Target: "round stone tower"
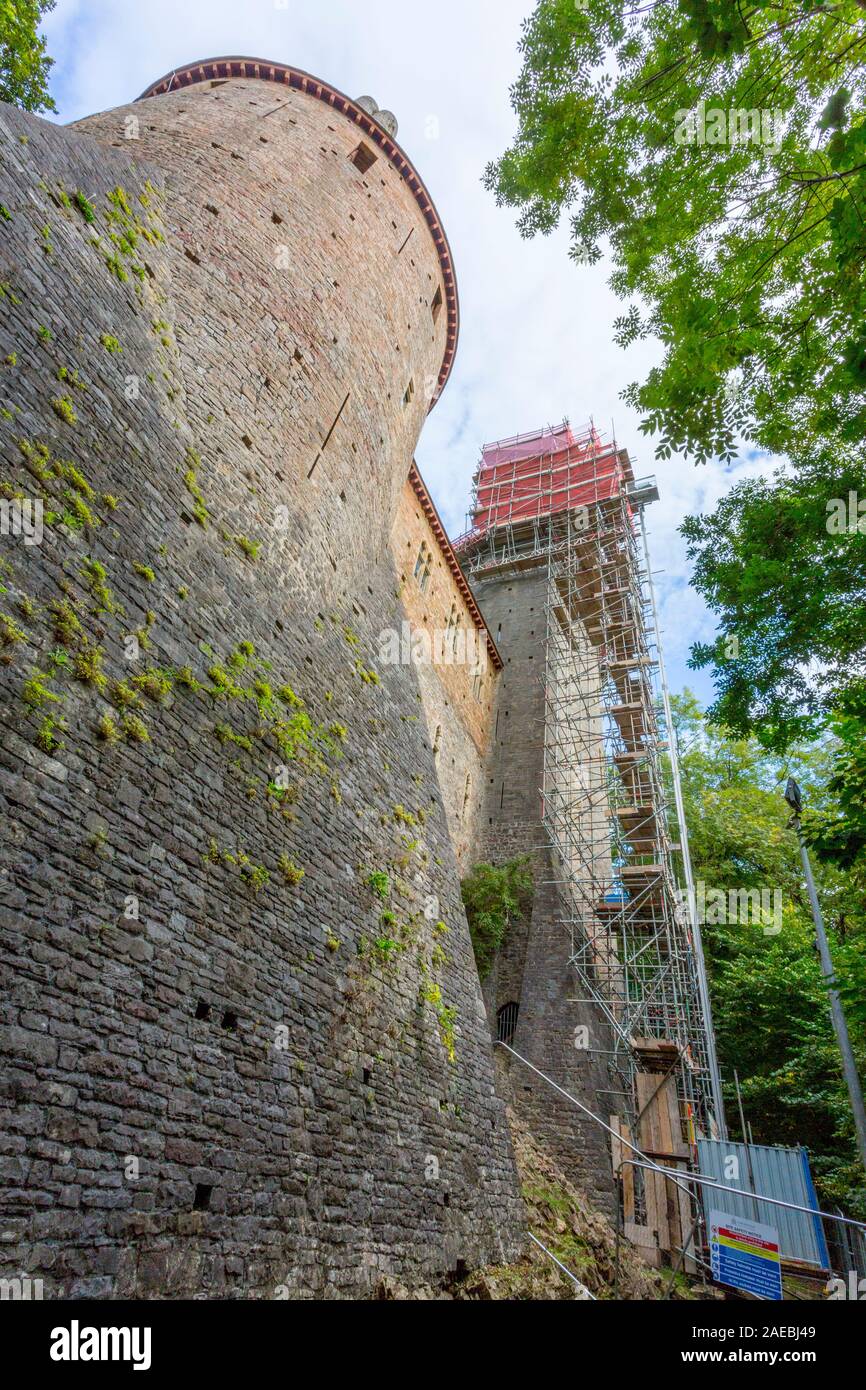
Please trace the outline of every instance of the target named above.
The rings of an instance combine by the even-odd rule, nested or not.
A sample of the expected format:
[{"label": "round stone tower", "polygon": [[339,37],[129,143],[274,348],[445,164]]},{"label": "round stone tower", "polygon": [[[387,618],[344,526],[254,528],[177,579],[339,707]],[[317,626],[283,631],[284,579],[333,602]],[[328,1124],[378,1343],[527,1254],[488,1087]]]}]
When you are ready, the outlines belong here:
[{"label": "round stone tower", "polygon": [[295,592],[308,584],[322,602],[384,548],[423,422],[448,378],[457,342],[458,300],[450,249],[435,208],[416,170],[390,134],[396,123],[368,97],[353,101],[327,84],[291,67],[243,57],[196,62],[154,83],[135,103],[84,119],[74,128],[158,165],[165,175],[168,242],[183,261],[171,278],[188,418],[215,460],[244,460],[240,477],[233,463],[221,483],[226,490],[271,495],[277,530],[287,508],[294,520],[283,558],[286,581]]},{"label": "round stone tower", "polygon": [[445,1281],[461,1270],[513,1259],[523,1246],[523,1213],[503,1103],[496,1097],[490,1042],[416,667],[383,660],[379,638],[405,617],[388,537],[424,417],[447,379],[457,336],[457,297],[448,246],[428,194],[394,138],[394,119],[370,97],[353,101],[305,73],[252,60],[227,58],[175,72],[133,104],[64,128],[7,105],[0,108],[0,414],[3,612],[0,616],[0,1146],[13,1158],[0,1169],[0,1277],[43,1279],[46,1297],[327,1297]]}]

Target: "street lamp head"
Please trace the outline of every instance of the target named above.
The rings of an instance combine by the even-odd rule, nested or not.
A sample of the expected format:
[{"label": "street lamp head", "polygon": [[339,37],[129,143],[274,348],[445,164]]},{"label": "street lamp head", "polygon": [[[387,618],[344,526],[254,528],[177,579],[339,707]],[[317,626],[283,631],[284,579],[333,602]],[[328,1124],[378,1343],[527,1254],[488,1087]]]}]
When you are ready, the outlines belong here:
[{"label": "street lamp head", "polygon": [[786,801],[792,809],[796,816],[800,815],[802,808],[802,800],[800,788],[797,783],[793,778],[789,778],[786,787],[784,795]]}]

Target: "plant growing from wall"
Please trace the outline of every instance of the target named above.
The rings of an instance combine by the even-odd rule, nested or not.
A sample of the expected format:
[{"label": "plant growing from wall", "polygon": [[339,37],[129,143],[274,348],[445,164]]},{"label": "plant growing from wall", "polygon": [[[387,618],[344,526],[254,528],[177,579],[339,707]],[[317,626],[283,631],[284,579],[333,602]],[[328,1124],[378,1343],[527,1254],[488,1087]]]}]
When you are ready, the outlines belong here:
[{"label": "plant growing from wall", "polygon": [[388,874],[383,871],[373,871],[368,876],[366,882],[371,889],[380,899],[385,900],[388,896],[390,892],[390,880]]},{"label": "plant growing from wall", "polygon": [[500,864],[481,863],[475,866],[461,883],[461,892],[467,916],[479,977],[483,980],[489,973],[495,953],[503,945],[511,920],[528,909],[533,883],[532,869],[529,856],[522,856]]}]

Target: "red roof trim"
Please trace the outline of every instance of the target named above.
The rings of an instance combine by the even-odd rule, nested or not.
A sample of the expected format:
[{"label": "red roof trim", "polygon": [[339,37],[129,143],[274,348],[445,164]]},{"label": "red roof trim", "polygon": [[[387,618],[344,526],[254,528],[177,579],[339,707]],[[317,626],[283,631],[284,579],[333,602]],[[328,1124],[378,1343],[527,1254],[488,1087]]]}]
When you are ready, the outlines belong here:
[{"label": "red roof trim", "polygon": [[439,257],[443,277],[448,316],[447,341],[436,390],[429,409],[435,405],[449,377],[455,356],[459,329],[459,301],[451,251],[436,209],[419,176],[403,151],[371,117],[345,94],[300,69],[247,57],[222,57],[198,61],[173,70],[149,86],[136,100],[140,101],[213,79],[214,69],[220,77],[247,77],[284,84],[313,96],[338,109],[362,128],[381,149],[409,186],[430,228]]},{"label": "red roof trim", "polygon": [[504,664],[475,600],[437,511],[418,469],[417,464],[413,462],[409,475],[409,480],[420,502],[446,561],[461,592],[478,630],[484,632],[489,654],[497,670],[502,670]]}]

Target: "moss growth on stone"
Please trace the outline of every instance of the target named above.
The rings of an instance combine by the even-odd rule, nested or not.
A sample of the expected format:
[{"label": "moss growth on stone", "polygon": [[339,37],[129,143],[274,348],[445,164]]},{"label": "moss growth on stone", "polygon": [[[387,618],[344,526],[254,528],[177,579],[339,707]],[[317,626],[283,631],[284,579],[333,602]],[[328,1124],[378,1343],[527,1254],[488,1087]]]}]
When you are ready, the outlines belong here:
[{"label": "moss growth on stone", "polygon": [[58,417],[70,426],[74,426],[78,421],[78,417],[76,413],[71,399],[67,396],[60,396],[52,399],[51,404],[53,410]]},{"label": "moss growth on stone", "polygon": [[62,495],[67,505],[62,515],[62,522],[74,530],[91,529],[101,525],[98,518],[79,493],[66,489]]},{"label": "moss growth on stone", "polygon": [[136,629],[135,635],[141,649],[147,651],[150,646],[150,632],[156,620],[156,613],[152,610],[148,610],[145,615],[144,623]]},{"label": "moss growth on stone", "polygon": [[107,678],[102,670],[102,652],[99,647],[88,643],[85,638],[85,644],[78,649],[72,656],[72,668],[76,679],[101,691],[107,687]]},{"label": "moss growth on stone", "polygon": [[366,882],[368,886],[381,900],[385,900],[389,896],[391,887],[389,875],[383,871],[372,871],[367,875]]},{"label": "moss growth on stone", "polygon": [[107,581],[107,572],[104,565],[89,556],[83,563],[81,568],[89,591],[96,603],[98,612],[114,613],[119,610]]},{"label": "moss growth on stone", "polygon": [[67,383],[76,389],[85,392],[89,389],[87,384],[79,375],[77,369],[70,369],[61,365],[56,372],[57,379],[64,383]]},{"label": "moss growth on stone", "polygon": [[94,223],[96,219],[96,210],[81,190],[77,190],[73,200],[87,223]]},{"label": "moss growth on stone", "polygon": [[456,1041],[455,1036],[456,1008],[445,1005],[442,997],[441,988],[438,983],[426,983],[421,987],[420,996],[422,1001],[432,1005],[436,1013],[440,1039],[451,1064],[456,1063]]},{"label": "moss growth on stone", "polygon": [[0,613],[0,648],[9,648],[26,639],[27,633],[15,621],[12,617],[4,613]]},{"label": "moss growth on stone", "polygon": [[238,547],[245,555],[249,559],[254,561],[257,557],[260,550],[262,542],[257,542],[251,541],[246,535],[240,534],[234,537],[235,542]]},{"label": "moss growth on stone", "polygon": [[250,738],[236,732],[227,724],[220,724],[215,727],[214,732],[218,740],[223,744],[230,743],[240,747],[249,752],[253,752],[253,744]]},{"label": "moss growth on stone", "polygon": [[187,468],[184,474],[184,484],[193,499],[193,514],[197,522],[203,527],[207,527],[209,519],[209,513],[202,493],[199,487],[197,477],[197,469],[201,463],[200,458],[196,452],[190,448],[186,454]]},{"label": "moss growth on stone", "polygon": [[370,668],[366,668],[362,660],[359,658],[355,661],[354,668],[359,677],[365,684],[380,685],[380,679],[377,672]]},{"label": "moss growth on stone", "polygon": [[101,717],[98,724],[98,733],[100,738],[108,744],[112,744],[118,742],[121,736],[117,724],[111,714],[106,712]]},{"label": "moss growth on stone", "polygon": [[175,682],[179,685],[192,692],[196,692],[202,688],[201,684],[194,675],[190,666],[187,665],[177,669],[174,676]]},{"label": "moss growth on stone", "polygon": [[293,887],[298,886],[305,876],[305,870],[299,867],[284,851],[280,856],[278,863],[280,871],[286,883]]},{"label": "moss growth on stone", "polygon": [[126,714],[122,721],[122,730],[124,739],[129,743],[144,743],[149,741],[149,733],[144,723],[138,716],[131,714]]},{"label": "moss growth on stone", "polygon": [[67,598],[51,602],[48,606],[52,631],[57,641],[67,648],[76,647],[83,636],[83,628],[72,603]]},{"label": "moss growth on stone", "polygon": [[54,460],[49,471],[51,475],[68,481],[72,487],[89,501],[95,500],[96,495],[95,491],[77,466],[69,460]]},{"label": "moss growth on stone", "polygon": [[171,693],[173,688],[173,681],[171,675],[167,672],[158,668],[150,667],[143,673],[133,678],[131,685],[147,698],[156,703],[163,703]]},{"label": "moss growth on stone", "polygon": [[110,688],[109,697],[114,705],[120,710],[125,709],[138,703],[139,695],[127,681],[114,681]]},{"label": "moss growth on stone", "polygon": [[51,754],[63,745],[55,730],[64,727],[61,721],[50,715],[46,715],[41,722],[35,737],[36,744],[43,752]]},{"label": "moss growth on stone", "polygon": [[41,710],[50,705],[61,703],[62,697],[50,690],[45,683],[48,678],[45,673],[35,669],[22,688],[22,700],[29,707],[35,710]]}]

